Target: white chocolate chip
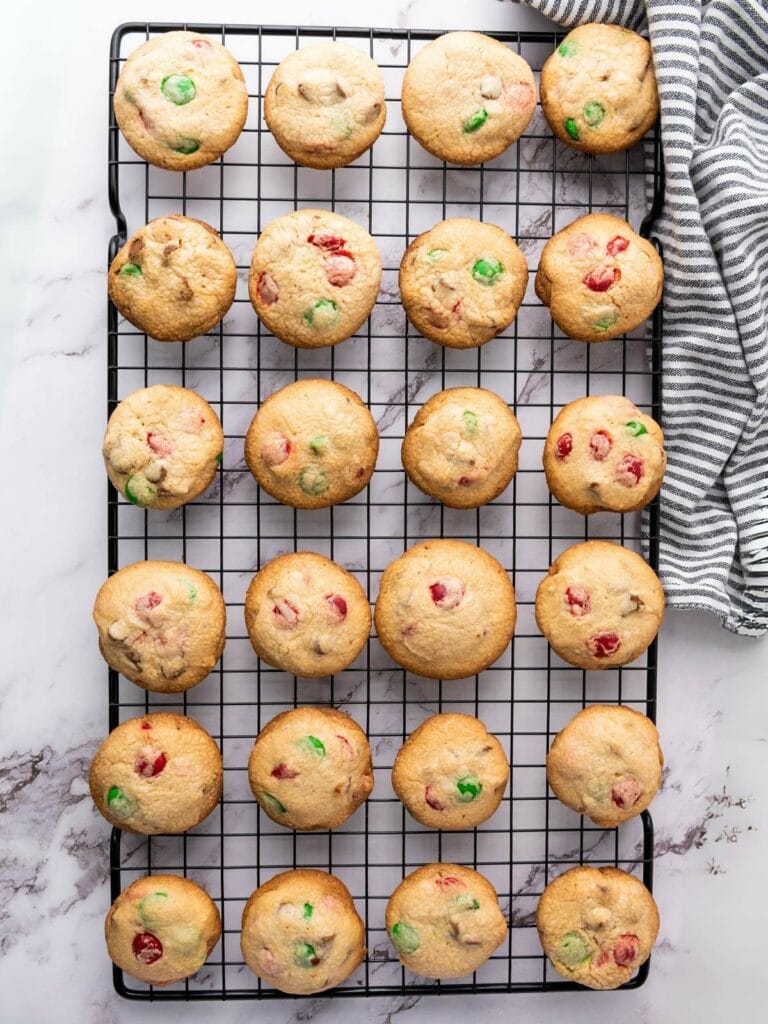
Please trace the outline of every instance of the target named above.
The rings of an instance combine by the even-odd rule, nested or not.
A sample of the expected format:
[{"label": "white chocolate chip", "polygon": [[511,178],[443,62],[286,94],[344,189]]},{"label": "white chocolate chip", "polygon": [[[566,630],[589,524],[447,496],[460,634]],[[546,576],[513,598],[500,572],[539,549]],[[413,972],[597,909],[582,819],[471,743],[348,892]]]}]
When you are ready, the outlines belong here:
[{"label": "white chocolate chip", "polygon": [[156,483],[162,480],[166,474],[166,468],[158,461],[153,461],[147,465],[144,471],[145,478],[152,483]]},{"label": "white chocolate chip", "polygon": [[489,75],[482,78],[480,84],[480,93],[484,98],[495,99],[500,96],[502,89],[502,82],[500,77],[495,75]]},{"label": "white chocolate chip", "polygon": [[119,620],[115,620],[108,628],[108,634],[111,639],[118,641],[124,641],[129,634],[130,630],[127,624]]},{"label": "white chocolate chip", "polygon": [[308,71],[298,86],[299,93],[309,103],[322,106],[331,106],[341,102],[349,95],[348,91],[328,69],[320,68]]}]

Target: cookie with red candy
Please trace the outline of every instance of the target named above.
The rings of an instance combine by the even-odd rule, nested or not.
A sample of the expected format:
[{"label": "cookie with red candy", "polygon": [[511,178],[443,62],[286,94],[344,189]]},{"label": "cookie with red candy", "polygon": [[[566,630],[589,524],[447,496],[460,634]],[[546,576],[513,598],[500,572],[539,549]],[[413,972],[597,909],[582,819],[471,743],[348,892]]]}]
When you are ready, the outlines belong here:
[{"label": "cookie with red candy", "polygon": [[614,989],[624,984],[649,957],[658,935],[660,925],[658,909],[650,892],[639,879],[616,867],[577,866],[566,871],[548,884],[539,901],[536,914],[537,929],[545,953],[558,974],[567,979],[593,989]]},{"label": "cookie with red candy", "polygon": [[592,213],[578,219],[551,237],[542,250],[535,281],[536,294],[542,303],[549,307],[552,318],[560,329],[571,338],[587,342],[606,341],[635,329],[649,317],[661,299],[663,284],[663,265],[657,251],[649,241],[636,234],[627,222],[608,214]]},{"label": "cookie with red candy", "polygon": [[565,406],[554,420],[544,444],[543,463],[549,489],[561,504],[585,515],[604,510],[626,513],[646,506],[659,493],[666,467],[663,433],[656,421],[644,413],[628,399],[618,395],[581,397]]},{"label": "cookie with red candy", "polygon": [[620,545],[603,541],[587,541],[571,547],[558,556],[537,588],[535,606],[537,624],[555,652],[564,660],[583,669],[598,670],[621,666],[639,657],[653,641],[663,620],[665,604],[664,593],[658,577],[640,555]]}]

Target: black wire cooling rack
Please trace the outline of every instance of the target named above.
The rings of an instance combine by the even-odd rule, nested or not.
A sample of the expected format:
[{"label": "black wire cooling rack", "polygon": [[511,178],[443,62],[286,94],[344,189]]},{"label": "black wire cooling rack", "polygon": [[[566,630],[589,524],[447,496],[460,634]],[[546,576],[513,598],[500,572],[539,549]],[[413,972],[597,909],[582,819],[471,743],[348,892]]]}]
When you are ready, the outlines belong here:
[{"label": "black wire cooling rack", "polygon": [[[110,56],[109,198],[116,222],[109,260],[130,233],[160,213],[182,212],[213,224],[235,255],[240,277],[235,305],[218,329],[186,345],[156,343],[108,310],[108,410],[133,389],[162,381],[195,389],[217,409],[227,438],[219,480],[200,499],[170,513],[142,511],[108,489],[108,572],[144,558],[178,559],[208,572],[222,589],[228,606],[227,644],[221,662],[208,679],[182,695],[150,694],[109,672],[109,727],[150,710],[170,709],[194,716],[218,740],[225,761],[222,803],[208,819],[186,835],[145,838],[113,831],[111,847],[111,898],[145,872],[176,872],[196,880],[209,891],[223,914],[223,938],[198,976],[168,988],[153,989],[114,971],[115,989],[126,998],[163,1000],[284,997],[245,968],[238,943],[242,908],[251,892],[275,873],[300,865],[329,870],[346,882],[367,925],[368,959],[332,996],[531,991],[579,988],[558,978],[542,954],[533,920],[538,896],[552,876],[579,862],[618,865],[652,883],[653,826],[647,813],[616,830],[600,830],[560,804],[546,789],[545,756],[553,735],[587,702],[624,703],[655,716],[656,648],[622,670],[587,673],[559,661],[534,625],[534,589],[560,550],[593,536],[641,547],[640,517],[599,514],[587,519],[560,507],[549,495],[540,465],[544,436],[560,406],[587,393],[623,393],[656,416],[660,408],[661,312],[655,313],[651,332],[592,346],[564,339],[532,292],[539,250],[553,232],[587,211],[606,211],[627,218],[647,235],[661,201],[663,182],[658,135],[627,153],[593,159],[556,142],[538,110],[527,132],[504,155],[483,167],[449,167],[433,159],[405,131],[399,104],[401,76],[413,54],[437,34],[429,31],[135,23],[122,25],[113,34]],[[515,580],[519,612],[514,645],[497,664],[473,679],[439,683],[408,675],[393,665],[374,638],[351,668],[328,680],[300,681],[258,662],[247,639],[242,612],[245,589],[258,567],[282,551],[317,550],[352,570],[374,600],[383,568],[413,542],[440,535],[478,543],[499,559]],[[384,270],[380,299],[369,321],[353,339],[323,350],[295,350],[265,332],[247,300],[247,273],[251,251],[262,227],[276,216],[306,206],[336,209],[367,227],[382,250]],[[140,161],[119,136],[110,104],[125,55],[150,36],[180,27],[204,32],[226,44],[242,66],[251,98],[243,136],[219,162],[187,174],[164,171]],[[357,391],[373,411],[382,438],[378,468],[367,490],[345,504],[323,511],[295,511],[260,493],[243,460],[243,440],[249,421],[264,397],[293,379],[315,375],[339,380]],[[498,223],[520,242],[533,273],[518,319],[503,336],[478,349],[451,351],[411,331],[399,302],[397,271],[402,253],[414,236],[447,216],[467,216]],[[377,783],[371,798],[339,830],[299,835],[279,827],[260,812],[248,788],[246,766],[253,738],[274,714],[298,704],[330,704],[348,710],[370,737]],[[382,138],[353,165],[333,172],[299,168],[280,152],[262,121],[262,96],[274,67],[290,50],[316,39],[343,39],[369,52],[385,75],[388,117]],[[456,511],[432,502],[407,482],[398,455],[405,428],[427,397],[448,386],[488,386],[515,409],[524,434],[518,475],[498,500],[478,510]],[[471,865],[493,882],[510,925],[509,939],[470,980],[426,982],[401,969],[384,931],[384,907],[403,874],[437,859]],[[455,710],[479,716],[498,735],[512,765],[510,794],[490,821],[464,834],[427,830],[409,817],[391,791],[390,771],[396,752],[412,729],[432,713]],[[562,37],[555,33],[492,33],[538,68]],[[646,554],[656,567],[658,510],[652,507],[646,521]],[[643,984],[647,963],[625,988]]]}]

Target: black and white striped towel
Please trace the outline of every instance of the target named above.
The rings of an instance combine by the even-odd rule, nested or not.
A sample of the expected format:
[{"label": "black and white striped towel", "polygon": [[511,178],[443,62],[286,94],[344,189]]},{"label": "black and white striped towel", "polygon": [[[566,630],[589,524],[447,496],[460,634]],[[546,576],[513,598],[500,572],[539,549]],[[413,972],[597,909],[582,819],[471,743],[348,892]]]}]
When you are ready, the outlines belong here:
[{"label": "black and white striped towel", "polygon": [[768,0],[525,0],[528,4],[564,26],[596,21],[622,24],[650,36],[661,101],[661,132],[666,171],[666,202],[655,230],[665,249],[663,419],[669,462],[661,501],[660,573],[671,607],[704,609],[718,616],[730,631],[755,636],[768,630]]}]

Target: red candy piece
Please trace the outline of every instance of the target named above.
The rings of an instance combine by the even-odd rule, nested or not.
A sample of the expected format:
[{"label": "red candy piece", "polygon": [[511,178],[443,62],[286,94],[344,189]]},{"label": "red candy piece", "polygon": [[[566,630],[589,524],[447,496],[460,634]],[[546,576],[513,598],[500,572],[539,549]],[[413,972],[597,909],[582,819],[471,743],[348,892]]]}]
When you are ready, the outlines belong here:
[{"label": "red candy piece", "polygon": [[629,240],[623,236],[617,235],[610,239],[607,244],[606,249],[608,254],[615,257],[620,253],[626,250],[629,246]]},{"label": "red candy piece", "polygon": [[534,100],[534,95],[533,90],[529,83],[525,82],[519,82],[510,84],[505,90],[505,95],[513,105],[517,106],[526,107],[531,106]]},{"label": "red candy piece", "polygon": [[618,483],[624,486],[629,487],[635,486],[643,476],[644,468],[643,460],[636,456],[628,454],[621,458],[616,467],[615,474],[615,478]]},{"label": "red candy piece", "polygon": [[314,234],[308,235],[307,242],[319,248],[331,251],[343,250],[347,241],[344,238],[326,233]]},{"label": "red candy piece", "polygon": [[425,789],[425,802],[432,808],[436,810],[441,811],[445,809],[445,805],[441,803],[433,793],[432,791],[432,787],[428,786]]},{"label": "red candy piece", "polygon": [[163,600],[162,596],[155,591],[151,591],[137,599],[135,603],[135,609],[140,616],[146,618],[148,612],[158,606]]},{"label": "red candy piece", "polygon": [[280,763],[272,770],[271,775],[275,778],[280,780],[289,779],[293,779],[299,776],[300,773],[288,768],[285,764]]},{"label": "red candy piece", "polygon": [[641,785],[636,779],[626,779],[619,782],[613,786],[611,794],[612,802],[621,809],[630,808],[635,804],[642,794],[643,790]]},{"label": "red candy piece", "polygon": [[608,456],[612,447],[612,440],[611,435],[606,431],[600,430],[591,436],[589,444],[591,453],[594,459],[598,461],[604,461]]},{"label": "red candy piece", "polygon": [[261,449],[261,457],[267,466],[275,466],[280,465],[286,461],[290,455],[293,447],[288,438],[283,435],[276,434],[268,438],[263,445]]},{"label": "red candy piece", "polygon": [[347,604],[345,599],[341,595],[335,594],[325,594],[325,599],[342,619],[346,618],[347,612]]},{"label": "red candy piece", "polygon": [[446,577],[437,581],[429,586],[430,594],[433,602],[439,607],[445,609],[453,609],[459,605],[464,595],[464,587],[459,579],[452,577]]},{"label": "red candy piece", "polygon": [[603,950],[598,957],[595,962],[595,967],[603,967],[610,961],[610,957],[608,953]]},{"label": "red candy piece", "polygon": [[613,955],[616,964],[620,966],[628,966],[633,963],[637,956],[639,951],[639,940],[637,936],[633,934],[623,934],[618,937],[614,946]]},{"label": "red candy piece", "polygon": [[357,265],[351,254],[345,250],[338,250],[328,257],[325,263],[325,272],[330,285],[337,287],[343,287],[349,284],[356,277]]},{"label": "red candy piece", "polygon": [[352,746],[347,738],[341,734],[337,734],[337,737],[341,742],[344,746],[344,753],[350,757],[354,755],[354,751]]},{"label": "red candy piece", "polygon": [[454,876],[443,876],[435,880],[436,885],[441,888],[462,887],[464,884],[462,880]]},{"label": "red candy piece", "polygon": [[151,729],[151,725],[152,724],[147,721],[142,721],[141,725],[141,729],[145,730],[149,730]]},{"label": "red candy piece", "polygon": [[160,959],[163,954],[163,948],[159,939],[151,933],[136,933],[132,943],[132,947],[135,958],[143,965],[151,965]]},{"label": "red candy piece", "polygon": [[484,479],[487,474],[487,467],[484,466],[480,467],[476,467],[460,477],[458,481],[458,486],[469,486],[480,480]]},{"label": "red candy piece", "polygon": [[273,608],[273,613],[277,620],[278,625],[284,628],[294,628],[298,624],[299,616],[298,609],[290,602],[286,599],[279,599],[275,604]]},{"label": "red candy piece", "polygon": [[279,297],[279,290],[275,281],[268,273],[262,272],[259,276],[257,283],[257,292],[260,298],[265,305],[269,306],[275,303]]},{"label": "red candy piece", "polygon": [[165,435],[150,431],[147,435],[147,444],[153,452],[162,458],[170,455],[173,449],[169,439]]},{"label": "red candy piece", "polygon": [[201,49],[206,48],[210,48],[211,44],[207,40],[201,39],[192,40],[192,45],[196,47]]},{"label": "red candy piece", "polygon": [[570,238],[568,245],[568,252],[570,256],[577,258],[582,258],[587,256],[595,246],[595,242],[584,232],[580,232]]},{"label": "red candy piece", "polygon": [[577,585],[567,588],[564,595],[564,601],[571,615],[575,617],[583,617],[589,614],[591,610],[590,596],[588,591],[582,586]]},{"label": "red candy piece", "polygon": [[451,312],[457,316],[457,317],[461,317],[462,310],[463,306],[463,300],[459,299],[452,307]]},{"label": "red candy piece", "polygon": [[604,292],[608,290],[621,279],[621,272],[618,267],[602,264],[591,271],[584,277],[583,282],[590,290],[597,292]]},{"label": "red candy piece", "polygon": [[145,747],[138,754],[134,764],[134,769],[135,773],[145,778],[153,777],[158,775],[163,771],[167,764],[167,758],[165,754],[156,748],[149,747]]},{"label": "red candy piece", "polygon": [[557,439],[555,447],[557,457],[561,459],[566,459],[572,452],[573,441],[572,434],[569,433],[565,433]]},{"label": "red candy piece", "polygon": [[594,635],[587,640],[587,648],[592,656],[599,659],[615,653],[619,648],[621,644],[620,638],[616,633],[610,632],[602,632]]}]

